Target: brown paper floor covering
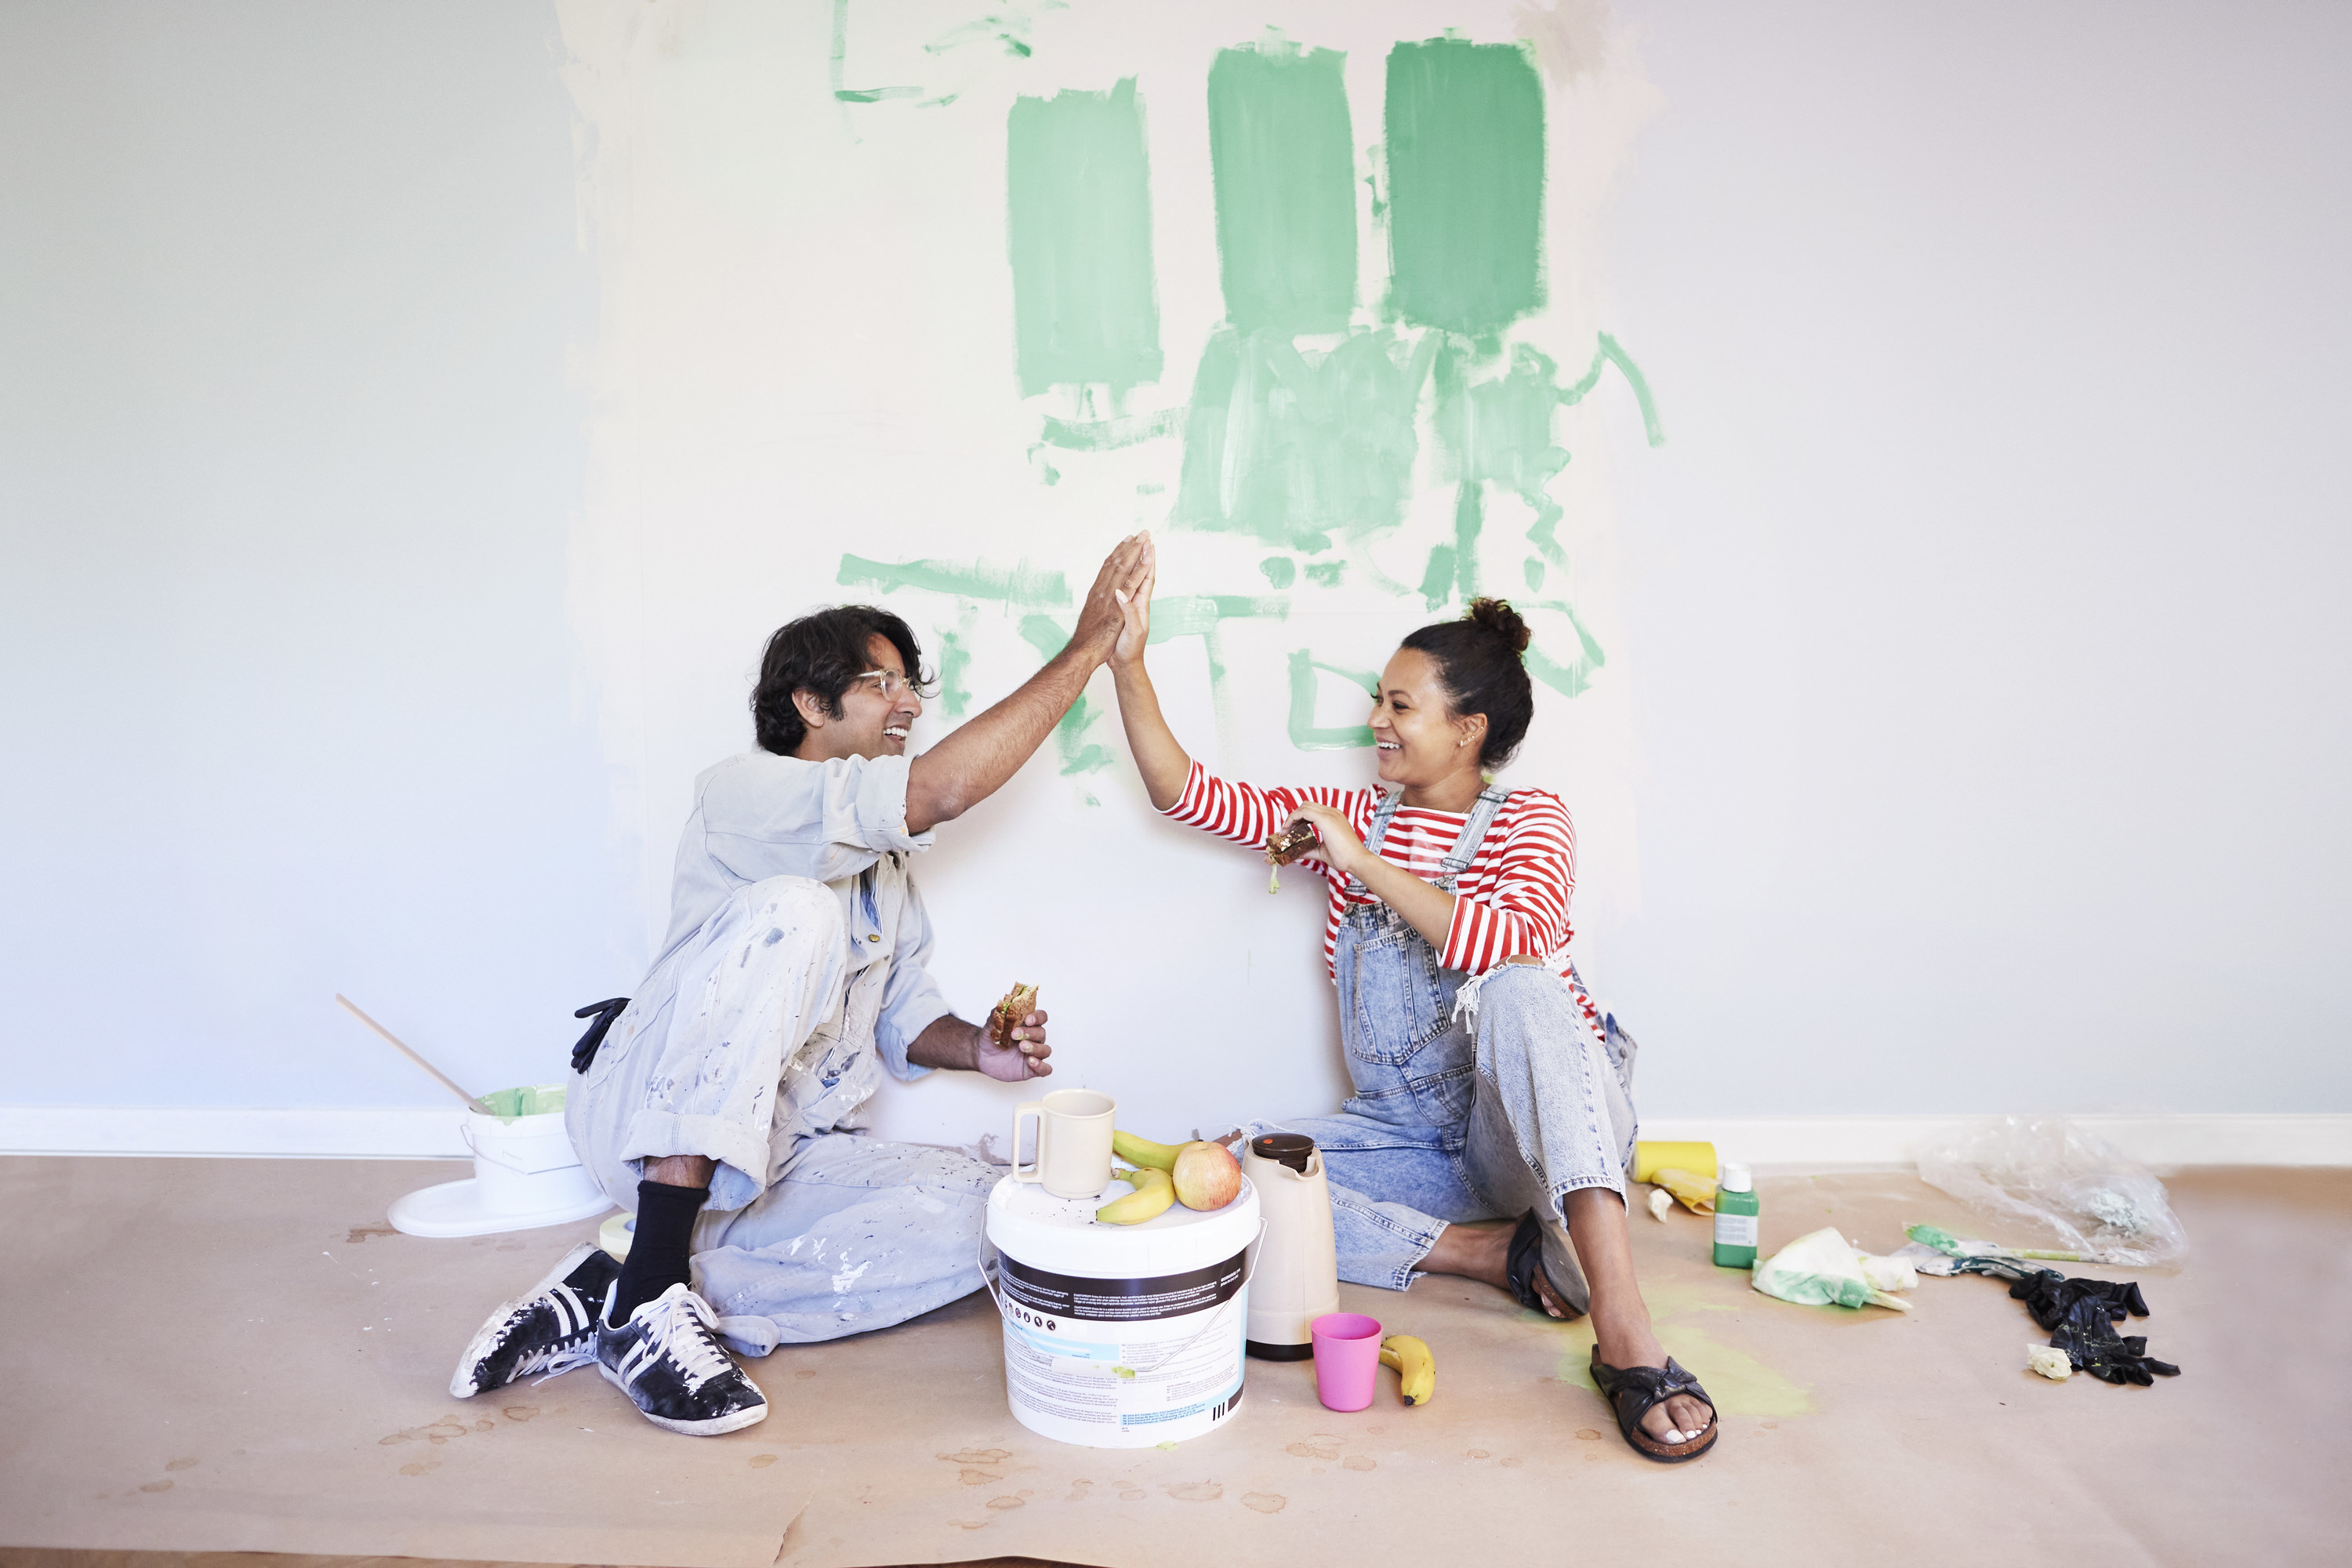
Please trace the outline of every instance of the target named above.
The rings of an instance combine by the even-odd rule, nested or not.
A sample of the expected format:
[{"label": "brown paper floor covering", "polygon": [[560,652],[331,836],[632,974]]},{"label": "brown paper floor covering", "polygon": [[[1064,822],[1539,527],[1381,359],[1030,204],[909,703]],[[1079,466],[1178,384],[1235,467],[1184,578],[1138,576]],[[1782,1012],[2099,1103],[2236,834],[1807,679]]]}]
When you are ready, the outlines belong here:
[{"label": "brown paper floor covering", "polygon": [[[814,1568],[1032,1559],[1116,1568],[1255,1561],[1376,1565],[1482,1561],[2200,1563],[2343,1562],[2352,1521],[2351,1172],[2189,1171],[2169,1182],[2193,1249],[2181,1269],[2139,1271],[2154,1316],[2128,1327],[2185,1373],[2147,1389],[2043,1381],[2021,1370],[2034,1326],[1993,1280],[1923,1279],[1912,1314],[1786,1305],[1708,1264],[1703,1219],[1633,1220],[1643,1285],[1665,1344],[1717,1397],[1725,1435],[1706,1459],[1668,1468],[1633,1455],[1583,1379],[1590,1330],[1540,1320],[1488,1288],[1432,1277],[1403,1295],[1343,1286],[1341,1305],[1428,1340],[1439,1364],[1435,1400],[1404,1408],[1388,1374],[1370,1411],[1336,1415],[1316,1403],[1308,1366],[1250,1363],[1245,1403],[1222,1431],[1168,1450],[1087,1451],[1033,1436],[1007,1414],[993,1309],[982,1294],[896,1330],[778,1352],[749,1365],[772,1403],[765,1424],[720,1439],[687,1439],[651,1427],[592,1369],[459,1402],[446,1393],[455,1356],[491,1305],[526,1287],[595,1222],[463,1241],[405,1237],[383,1219],[391,1198],[464,1169],[421,1163],[13,1158],[0,1161],[0,1213],[7,1215],[0,1343],[0,1545],[11,1568],[256,1568],[285,1558]],[[1766,1247],[1826,1224],[1884,1251],[1910,1220],[1981,1235],[1998,1229],[1906,1175],[1762,1178]]]}]

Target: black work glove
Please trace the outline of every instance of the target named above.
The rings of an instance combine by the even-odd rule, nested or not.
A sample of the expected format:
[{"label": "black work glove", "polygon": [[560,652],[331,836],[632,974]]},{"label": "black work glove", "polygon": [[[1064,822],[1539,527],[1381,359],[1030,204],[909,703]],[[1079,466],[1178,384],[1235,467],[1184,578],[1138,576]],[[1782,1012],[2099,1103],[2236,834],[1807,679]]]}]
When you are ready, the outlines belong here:
[{"label": "black work glove", "polygon": [[2105,1321],[2119,1321],[2126,1315],[2144,1318],[2150,1314],[2137,1282],[2069,1279],[2053,1270],[2042,1270],[2019,1279],[2011,1287],[2011,1296],[2024,1302],[2037,1324],[2045,1331],[2055,1331],[2061,1323],[2074,1320],[2078,1304],[2096,1301]]},{"label": "black work glove", "polygon": [[618,997],[585,1006],[574,1012],[575,1018],[587,1018],[593,1015],[594,1020],[573,1047],[571,1061],[575,1073],[585,1074],[612,1024],[628,1005],[630,998]]},{"label": "black work glove", "polygon": [[[2073,1365],[2108,1384],[2150,1385],[2155,1375],[2179,1375],[2179,1366],[2147,1357],[2145,1336],[2117,1336],[2113,1326],[2127,1308],[2110,1292],[2127,1291],[2134,1301],[2138,1298],[2136,1285],[2120,1287],[2100,1281],[2064,1281],[2068,1284],[2096,1287],[2075,1295],[2063,1320],[2055,1324],[2050,1344],[2066,1350]],[[2147,1315],[2143,1303],[2137,1315]]]}]

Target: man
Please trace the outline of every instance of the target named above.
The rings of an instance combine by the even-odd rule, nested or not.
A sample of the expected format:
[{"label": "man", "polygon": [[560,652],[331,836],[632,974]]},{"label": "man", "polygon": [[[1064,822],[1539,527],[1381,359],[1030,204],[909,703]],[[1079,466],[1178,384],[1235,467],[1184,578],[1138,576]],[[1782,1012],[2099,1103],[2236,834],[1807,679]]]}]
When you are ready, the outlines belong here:
[{"label": "man", "polygon": [[759,747],[703,772],[674,866],[673,918],[664,953],[570,1087],[566,1121],[577,1153],[616,1203],[637,1213],[625,1264],[590,1246],[573,1250],[530,1293],[495,1310],[466,1350],[451,1385],[457,1397],[594,1361],[650,1421],[677,1432],[717,1436],[762,1420],[767,1403],[731,1356],[885,1328],[960,1298],[981,1285],[976,1257],[995,1168],[955,1150],[882,1142],[862,1132],[859,1110],[885,1069],[905,1081],[942,1067],[1017,1082],[1051,1073],[1043,1012],[1030,1012],[1003,1046],[950,1011],[925,969],[934,939],[908,864],[950,821],[1002,786],[1042,742],[1109,654],[1122,625],[1120,601],[1144,582],[1152,552],[1143,534],[1123,541],[1101,566],[1067,646],[1020,689],[917,758],[906,752],[926,677],[913,634],[897,616],[866,605],[830,608],[784,626],[769,641],[751,703]]}]

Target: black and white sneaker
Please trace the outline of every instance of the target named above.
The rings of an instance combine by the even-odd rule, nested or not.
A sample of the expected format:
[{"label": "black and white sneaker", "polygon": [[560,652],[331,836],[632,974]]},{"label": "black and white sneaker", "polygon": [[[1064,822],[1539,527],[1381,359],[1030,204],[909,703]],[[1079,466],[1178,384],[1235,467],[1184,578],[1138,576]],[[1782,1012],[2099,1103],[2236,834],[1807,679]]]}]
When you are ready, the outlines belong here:
[{"label": "black and white sneaker", "polygon": [[600,1321],[596,1333],[596,1356],[604,1377],[626,1393],[643,1415],[657,1426],[688,1435],[716,1436],[755,1425],[769,1414],[765,1396],[742,1371],[716,1335],[716,1313],[686,1283],[674,1283],[656,1300],[639,1304],[626,1323],[616,1328]]},{"label": "black and white sneaker", "polygon": [[566,1254],[529,1294],[498,1307],[467,1346],[449,1387],[454,1397],[467,1398],[535,1373],[550,1376],[594,1361],[596,1327],[621,1266],[594,1244],[584,1244]]}]

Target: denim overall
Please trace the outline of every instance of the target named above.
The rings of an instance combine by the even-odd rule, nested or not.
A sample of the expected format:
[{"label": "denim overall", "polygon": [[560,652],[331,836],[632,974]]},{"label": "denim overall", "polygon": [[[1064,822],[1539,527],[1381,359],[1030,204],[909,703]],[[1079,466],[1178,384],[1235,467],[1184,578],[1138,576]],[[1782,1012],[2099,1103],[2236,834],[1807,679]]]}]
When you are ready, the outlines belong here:
[{"label": "denim overall", "polygon": [[[1339,1276],[1353,1282],[1402,1290],[1447,1223],[1536,1214],[1544,1232],[1544,1268],[1554,1288],[1580,1312],[1590,1298],[1564,1227],[1563,1194],[1583,1187],[1606,1187],[1622,1195],[1637,1126],[1630,1094],[1635,1045],[1609,1017],[1596,1033],[1578,1004],[1580,987],[1546,963],[1499,964],[1479,978],[1442,967],[1437,951],[1395,910],[1377,900],[1349,908],[1338,932],[1333,960],[1346,1060],[1354,1090],[1339,1115],[1249,1124],[1246,1131],[1295,1131],[1315,1138],[1329,1173]],[[1482,793],[1433,883],[1448,894],[1475,855],[1507,794],[1492,786]],[[1379,807],[1365,843],[1377,855],[1402,796],[1391,791]],[[1351,878],[1349,895],[1364,897],[1366,886]]]}]

